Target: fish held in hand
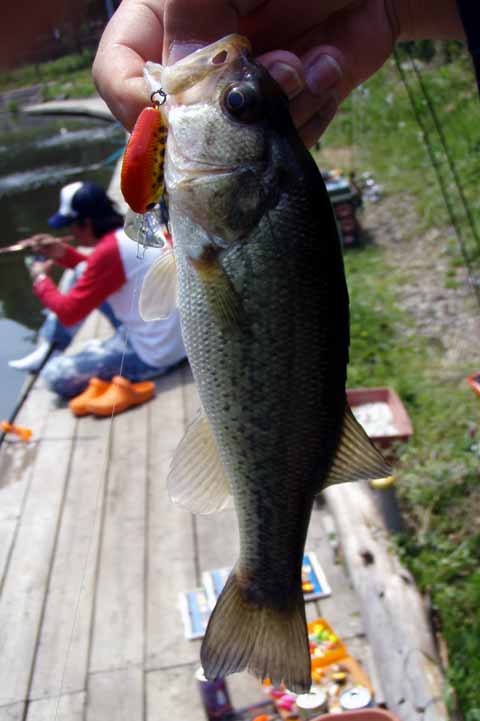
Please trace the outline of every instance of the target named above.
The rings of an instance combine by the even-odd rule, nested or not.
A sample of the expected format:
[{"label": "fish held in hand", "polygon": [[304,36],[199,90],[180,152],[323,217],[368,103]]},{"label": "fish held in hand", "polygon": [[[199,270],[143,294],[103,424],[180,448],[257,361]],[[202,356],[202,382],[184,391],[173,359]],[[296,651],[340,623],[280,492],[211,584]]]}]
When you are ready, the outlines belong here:
[{"label": "fish held in hand", "polygon": [[[206,677],[212,679],[245,669],[296,691],[307,691],[311,684],[310,660],[301,583],[301,568],[306,535],[315,496],[328,484],[387,476],[391,472],[347,407],[345,389],[349,342],[348,299],[340,244],[332,208],[319,170],[297,134],[290,117],[287,99],[266,70],[253,59],[247,40],[231,35],[165,68],[147,62],[146,71],[153,91],[160,86],[169,96],[162,110],[169,115],[165,173],[177,277],[177,296],[186,348],[203,407],[174,456],[168,480],[172,499],[194,512],[210,513],[234,505],[239,525],[240,555],[211,616],[200,652]],[[153,268],[146,279],[141,302],[145,317],[154,317],[160,312],[153,299],[163,298],[159,288],[170,285],[172,266],[165,263]]]}]

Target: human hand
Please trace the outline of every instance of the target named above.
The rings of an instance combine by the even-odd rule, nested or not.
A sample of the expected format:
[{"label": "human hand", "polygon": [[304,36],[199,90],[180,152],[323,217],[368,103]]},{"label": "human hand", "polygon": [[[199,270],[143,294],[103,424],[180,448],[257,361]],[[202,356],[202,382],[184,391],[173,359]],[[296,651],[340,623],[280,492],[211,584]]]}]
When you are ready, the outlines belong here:
[{"label": "human hand", "polygon": [[64,245],[73,239],[73,236],[67,236],[60,238],[58,238],[48,234],[37,234],[21,241],[20,242],[24,247],[30,249],[33,253],[41,255],[54,260],[58,260],[62,258],[65,252]]},{"label": "human hand", "polygon": [[28,264],[28,269],[33,282],[39,280],[41,276],[45,276],[48,275],[54,263],[50,260],[43,261],[35,260],[32,263]]},{"label": "human hand", "polygon": [[461,37],[461,24],[457,14],[455,0],[424,0],[422,4],[409,0],[325,0],[320,3],[306,0],[123,0],[106,29],[100,43],[93,70],[97,87],[115,115],[128,129],[132,129],[139,112],[151,102],[143,78],[144,61],[172,62],[200,46],[233,32],[240,32],[251,39],[255,53],[280,83],[290,99],[293,120],[307,146],[315,142],[333,117],[341,100],[386,62],[398,37]]}]

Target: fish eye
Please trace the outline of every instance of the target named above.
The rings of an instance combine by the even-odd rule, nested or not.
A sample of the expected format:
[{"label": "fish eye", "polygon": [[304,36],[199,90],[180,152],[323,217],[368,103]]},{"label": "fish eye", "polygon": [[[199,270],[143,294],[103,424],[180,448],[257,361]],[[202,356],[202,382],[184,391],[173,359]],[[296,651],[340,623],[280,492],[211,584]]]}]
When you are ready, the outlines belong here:
[{"label": "fish eye", "polygon": [[225,110],[236,119],[242,122],[253,122],[259,118],[261,110],[261,105],[257,90],[248,83],[230,85],[224,92],[223,103]]}]

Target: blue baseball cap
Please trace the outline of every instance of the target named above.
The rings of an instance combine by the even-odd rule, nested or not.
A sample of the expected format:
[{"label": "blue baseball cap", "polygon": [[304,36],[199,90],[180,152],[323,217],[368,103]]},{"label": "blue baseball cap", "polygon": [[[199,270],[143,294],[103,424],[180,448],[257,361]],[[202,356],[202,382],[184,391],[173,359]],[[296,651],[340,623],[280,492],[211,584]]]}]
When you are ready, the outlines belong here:
[{"label": "blue baseball cap", "polygon": [[88,218],[99,218],[112,215],[117,212],[113,202],[102,187],[92,182],[84,181],[86,182],[75,182],[63,187],[60,193],[60,206],[57,212],[48,219],[48,225],[56,229],[64,227],[74,222]]}]

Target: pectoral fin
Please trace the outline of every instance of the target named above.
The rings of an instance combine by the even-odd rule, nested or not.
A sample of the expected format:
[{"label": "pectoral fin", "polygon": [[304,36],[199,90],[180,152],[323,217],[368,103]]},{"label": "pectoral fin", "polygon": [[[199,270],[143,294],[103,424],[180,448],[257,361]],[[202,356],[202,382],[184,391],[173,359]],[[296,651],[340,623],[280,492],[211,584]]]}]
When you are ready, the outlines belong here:
[{"label": "pectoral fin", "polygon": [[383,479],[391,475],[391,470],[381,454],[373,444],[362,427],[355,418],[347,403],[340,440],[334,459],[323,486],[333,485],[339,483],[363,480]]},{"label": "pectoral fin", "polygon": [[168,487],[171,500],[194,513],[205,514],[213,513],[233,506],[229,482],[227,477],[208,421],[203,411],[191,424],[175,452],[168,477]]},{"label": "pectoral fin", "polygon": [[153,264],[146,274],[140,294],[139,305],[139,311],[141,316],[145,321],[163,319],[167,318],[170,313],[175,309],[176,303],[176,269],[174,252],[171,248],[167,248],[162,254]]},{"label": "pectoral fin", "polygon": [[240,298],[228,275],[225,271],[218,257],[219,250],[213,246],[206,246],[199,258],[189,258],[190,263],[197,273],[203,286],[209,306],[214,314],[225,326],[230,327],[241,326],[243,319],[243,310]]}]

